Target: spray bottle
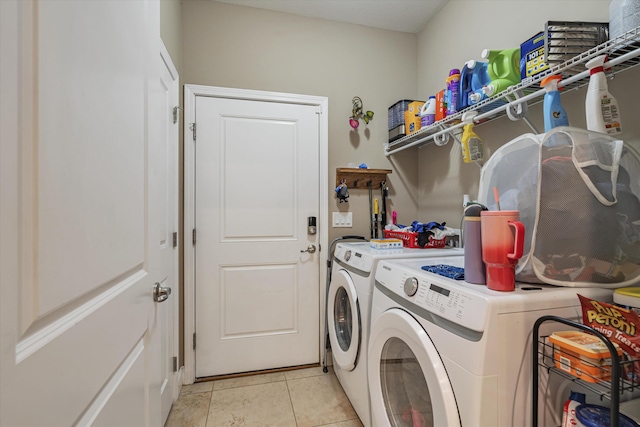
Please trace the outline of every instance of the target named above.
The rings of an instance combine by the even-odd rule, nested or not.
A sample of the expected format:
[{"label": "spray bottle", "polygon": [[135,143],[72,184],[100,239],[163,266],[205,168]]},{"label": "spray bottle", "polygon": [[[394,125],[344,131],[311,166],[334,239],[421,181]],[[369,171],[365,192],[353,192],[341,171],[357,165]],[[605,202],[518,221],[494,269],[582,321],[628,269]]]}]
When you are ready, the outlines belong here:
[{"label": "spray bottle", "polygon": [[477,135],[473,129],[474,125],[473,119],[478,114],[477,111],[471,111],[463,114],[462,118],[464,125],[461,139],[463,162],[469,163],[483,160],[483,140]]},{"label": "spray bottle", "polygon": [[607,55],[601,55],[592,59],[586,63],[586,67],[590,69],[590,78],[586,98],[585,105],[587,129],[593,131],[614,135],[621,132],[621,120],[617,100],[609,93],[606,78],[604,71],[604,64],[607,58]]},{"label": "spray bottle", "polygon": [[550,75],[541,80],[540,86],[544,88],[546,92],[544,97],[543,106],[543,110],[545,133],[556,127],[561,126],[569,126],[568,116],[560,101],[560,94],[558,90],[558,82],[563,78],[559,75]]}]

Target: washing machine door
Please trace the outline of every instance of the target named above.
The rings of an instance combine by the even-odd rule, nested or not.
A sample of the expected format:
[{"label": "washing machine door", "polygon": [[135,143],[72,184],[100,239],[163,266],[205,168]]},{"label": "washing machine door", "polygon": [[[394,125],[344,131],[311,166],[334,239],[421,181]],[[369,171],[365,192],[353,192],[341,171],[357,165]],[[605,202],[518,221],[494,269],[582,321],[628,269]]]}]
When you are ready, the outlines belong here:
[{"label": "washing machine door", "polygon": [[437,426],[460,427],[461,423],[457,405],[451,384],[442,361],[433,343],[418,321],[404,310],[394,308],[384,312],[373,324],[369,339],[368,370],[372,414],[375,426]]},{"label": "washing machine door", "polygon": [[331,282],[329,288],[327,314],[329,318],[329,335],[333,357],[339,368],[349,371],[353,370],[357,363],[360,349],[361,333],[361,321],[359,304],[355,286],[352,279],[347,271],[340,269],[332,275]]}]

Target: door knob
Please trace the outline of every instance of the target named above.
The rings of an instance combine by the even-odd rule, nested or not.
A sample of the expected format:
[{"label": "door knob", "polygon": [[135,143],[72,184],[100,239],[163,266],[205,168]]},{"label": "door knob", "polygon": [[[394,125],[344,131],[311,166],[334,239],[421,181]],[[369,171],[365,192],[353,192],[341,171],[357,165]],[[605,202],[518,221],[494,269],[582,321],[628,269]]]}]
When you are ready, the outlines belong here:
[{"label": "door knob", "polygon": [[168,298],[172,291],[170,287],[161,287],[160,283],[156,282],[154,286],[153,293],[153,298],[155,302],[162,302],[168,299]]},{"label": "door knob", "polygon": [[306,250],[302,250],[299,252],[303,253],[305,252],[312,253],[316,252],[316,248],[315,245],[309,245]]}]

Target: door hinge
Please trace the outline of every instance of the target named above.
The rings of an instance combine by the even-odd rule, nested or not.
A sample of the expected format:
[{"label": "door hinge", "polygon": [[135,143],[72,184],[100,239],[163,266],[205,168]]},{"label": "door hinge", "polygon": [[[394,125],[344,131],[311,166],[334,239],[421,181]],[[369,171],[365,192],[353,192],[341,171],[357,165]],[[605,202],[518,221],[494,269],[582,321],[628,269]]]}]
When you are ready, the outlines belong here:
[{"label": "door hinge", "polygon": [[178,370],[178,358],[175,356],[172,358],[173,372],[177,372]]},{"label": "door hinge", "polygon": [[192,231],[192,243],[195,247],[196,243],[196,231],[194,228]]},{"label": "door hinge", "polygon": [[178,244],[178,234],[177,232],[173,232],[173,248],[176,248]]},{"label": "door hinge", "polygon": [[190,130],[192,130],[193,140],[194,141],[196,141],[196,124],[195,122],[190,124]]},{"label": "door hinge", "polygon": [[173,123],[176,124],[178,120],[178,111],[183,110],[182,108],[178,106],[174,106],[173,109]]},{"label": "door hinge", "polygon": [[316,108],[316,114],[323,114],[323,110],[321,105],[317,105]]},{"label": "door hinge", "polygon": [[193,348],[195,351],[196,347],[196,334],[194,331],[193,336]]}]

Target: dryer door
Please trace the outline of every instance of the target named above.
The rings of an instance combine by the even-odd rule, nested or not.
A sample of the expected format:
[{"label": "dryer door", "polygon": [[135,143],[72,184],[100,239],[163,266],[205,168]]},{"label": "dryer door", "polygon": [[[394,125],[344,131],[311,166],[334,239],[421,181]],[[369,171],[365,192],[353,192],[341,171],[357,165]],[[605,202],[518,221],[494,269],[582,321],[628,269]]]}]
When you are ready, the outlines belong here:
[{"label": "dryer door", "polygon": [[329,334],[332,352],[335,362],[341,369],[350,371],[355,368],[360,350],[361,330],[360,310],[356,290],[352,279],[347,271],[341,269],[333,274],[329,288],[327,315],[329,319]]},{"label": "dryer door", "polygon": [[437,426],[460,427],[461,423],[457,405],[451,384],[441,359],[432,341],[419,323],[413,317],[403,310],[394,308],[383,313],[373,324],[370,336],[368,359],[368,371],[372,413],[376,426]]}]

